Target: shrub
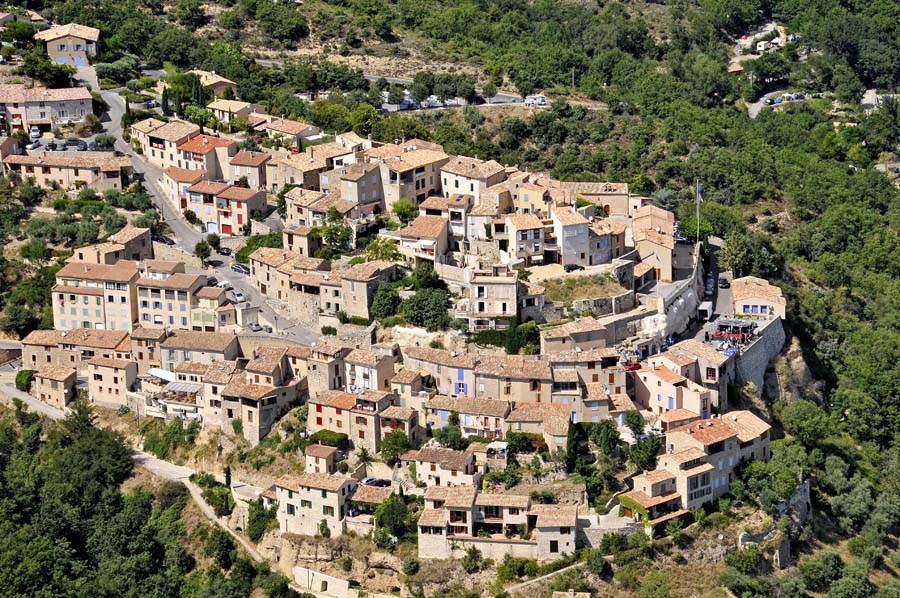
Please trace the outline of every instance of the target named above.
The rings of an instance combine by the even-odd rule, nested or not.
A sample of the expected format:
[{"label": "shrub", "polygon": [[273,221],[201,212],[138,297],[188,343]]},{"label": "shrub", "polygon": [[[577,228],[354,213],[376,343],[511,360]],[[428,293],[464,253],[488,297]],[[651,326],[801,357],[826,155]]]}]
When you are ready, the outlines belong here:
[{"label": "shrub", "polygon": [[349,319],[349,323],[353,325],[362,326],[368,326],[370,321],[366,318],[358,316],[351,316]]},{"label": "shrub", "polygon": [[477,573],[480,569],[482,565],[482,554],[476,547],[469,547],[460,561],[460,563],[464,571],[469,574]]},{"label": "shrub", "polygon": [[351,557],[347,556],[341,560],[341,566],[343,571],[348,573],[352,570],[353,562]]},{"label": "shrub", "polygon": [[242,420],[238,419],[232,419],[232,427],[235,435],[239,435],[239,436],[243,434],[243,425]]},{"label": "shrub", "polygon": [[345,445],[348,440],[348,436],[343,433],[339,433],[328,430],[320,430],[309,437],[310,444],[322,444],[334,447],[340,447]]},{"label": "shrub", "polygon": [[267,509],[263,504],[262,499],[257,499],[249,503],[249,512],[246,532],[251,541],[258,543],[272,522],[276,521],[277,509],[277,504]]},{"label": "shrub", "polygon": [[23,392],[29,392],[35,374],[35,370],[21,370],[16,374],[15,381],[15,385],[17,389]]},{"label": "shrub", "polygon": [[337,336],[337,331],[336,327],[327,325],[321,327],[321,332],[323,336]]},{"label": "shrub", "polygon": [[346,312],[342,310],[341,310],[337,312],[336,316],[338,320],[341,324],[345,324],[349,322],[349,318]]},{"label": "shrub", "polygon": [[347,474],[349,471],[349,465],[346,461],[342,461],[338,463],[337,468],[338,472],[342,474]]},{"label": "shrub", "polygon": [[212,557],[218,566],[225,570],[230,569],[236,558],[237,554],[235,543],[231,535],[220,528],[216,527],[210,534],[207,539],[205,550],[206,555]]},{"label": "shrub", "polygon": [[402,571],[405,575],[410,576],[415,575],[419,570],[419,563],[417,559],[411,558],[407,558],[402,561],[401,567]]}]

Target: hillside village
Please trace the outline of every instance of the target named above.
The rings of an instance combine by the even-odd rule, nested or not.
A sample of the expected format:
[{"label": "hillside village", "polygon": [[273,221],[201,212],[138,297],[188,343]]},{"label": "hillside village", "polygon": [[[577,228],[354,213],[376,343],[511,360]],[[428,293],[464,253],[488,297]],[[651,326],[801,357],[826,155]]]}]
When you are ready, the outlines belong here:
[{"label": "hillside village", "polygon": [[[423,497],[417,528],[419,560],[456,558],[473,549],[498,562],[508,556],[550,563],[596,544],[604,532],[662,534],[667,525],[726,495],[740,464],[769,458],[770,426],[759,414],[732,404],[732,387],[749,382],[761,388],[767,365],[784,343],[785,300],[780,289],[761,279],[720,274],[705,241],[680,228],[673,214],[618,182],[568,182],[469,156],[451,156],[438,144],[410,138],[384,144],[350,133],[327,136],[314,126],[266,114],[263,107],[233,99],[234,89],[222,77],[199,73],[216,98],[208,106],[223,129],[213,132],[186,121],[155,116],[136,122],[125,132],[135,153],[22,151],[12,136],[0,146],[3,170],[49,187],[120,191],[135,183],[134,170],[147,172],[145,184],[191,228],[242,244],[261,234],[269,240],[249,253],[247,269],[231,268],[255,294],[248,298],[193,257],[181,260],[149,229],[129,225],[99,244],[79,247],[57,273],[52,295],[54,330],[36,330],[22,339],[22,369],[33,371],[33,396],[62,411],[81,395],[95,405],[238,436],[254,447],[295,407],[307,405],[305,468],[275,480],[260,495],[266,507],[275,507],[278,532],[306,536],[376,533],[373,514],[394,493]],[[521,439],[538,448],[535,459],[551,472],[575,454],[573,427],[606,423],[633,446],[653,437],[651,467],[630,478],[627,489],[602,506],[585,495],[560,502],[504,491],[495,481],[523,451]],[[25,130],[83,116],[91,95],[83,88],[35,91],[11,84],[3,89],[8,122]],[[428,278],[447,291],[433,323],[415,325],[415,317],[397,318],[397,303],[426,292],[406,280]],[[79,63],[97,35],[74,25],[49,37],[76,40],[49,44],[50,56]],[[464,450],[441,444],[449,429],[468,441]],[[311,343],[284,336],[278,326],[304,328]],[[384,479],[369,476],[371,457],[382,457]],[[273,145],[245,149],[250,134],[273,140]],[[529,339],[509,353],[508,338],[524,333]],[[249,133],[224,132],[240,116]],[[343,582],[315,571],[321,587]],[[298,566],[295,581],[311,573]]]},{"label": "hillside village", "polygon": [[[96,243],[77,246],[56,273],[51,295],[53,330],[34,330],[21,339],[19,374],[27,372],[32,398],[64,413],[82,399],[108,412],[223,434],[251,451],[301,417],[299,467],[277,478],[262,470],[248,494],[228,477],[228,489],[244,510],[254,499],[275,514],[269,533],[282,537],[372,537],[377,545],[396,543],[378,522],[384,505],[403,500],[415,515],[416,559],[525,559],[543,565],[575,559],[579,550],[597,548],[608,533],[665,537],[716,506],[749,463],[771,458],[769,414],[741,390],[763,388],[770,363],[784,348],[787,300],[780,287],[756,276],[734,277],[717,263],[721,240],[684,229],[674,214],[620,182],[571,182],[472,156],[452,155],[440,144],[415,138],[382,143],[353,132],[331,133],[236,99],[237,84],[214,73],[194,70],[217,126],[209,128],[154,108],[120,132],[115,147],[62,152],[13,135],[0,138],[2,174],[59,192],[147,190],[166,221],[158,228],[127,225]],[[63,124],[84,121],[92,111],[92,94],[86,87],[42,89],[23,84],[0,84],[0,109],[6,125],[40,141]],[[54,63],[85,67],[96,53],[99,30],[73,24],[36,33]],[[565,480],[582,463],[619,458],[646,450],[635,472],[619,476],[619,489],[573,488]],[[299,588],[324,596],[354,596],[349,577],[306,564],[284,571]],[[621,439],[608,454],[597,454],[599,429]],[[522,484],[520,469],[534,470]]]}]

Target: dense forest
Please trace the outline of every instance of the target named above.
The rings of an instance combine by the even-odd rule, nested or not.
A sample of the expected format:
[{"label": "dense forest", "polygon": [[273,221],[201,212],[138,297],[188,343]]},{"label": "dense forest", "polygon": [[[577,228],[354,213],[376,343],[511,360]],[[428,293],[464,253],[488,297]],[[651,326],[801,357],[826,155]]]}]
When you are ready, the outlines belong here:
[{"label": "dense forest", "polygon": [[123,493],[120,487],[133,473],[130,451],[116,434],[95,427],[90,408],[77,402],[65,421],[49,422],[17,405],[14,410],[0,407],[0,597],[129,597],[236,598],[254,596],[280,597],[297,596],[285,580],[237,553],[232,537],[217,528],[197,526],[189,537],[182,517],[190,498],[182,483],[165,483],[153,491],[138,487]]}]

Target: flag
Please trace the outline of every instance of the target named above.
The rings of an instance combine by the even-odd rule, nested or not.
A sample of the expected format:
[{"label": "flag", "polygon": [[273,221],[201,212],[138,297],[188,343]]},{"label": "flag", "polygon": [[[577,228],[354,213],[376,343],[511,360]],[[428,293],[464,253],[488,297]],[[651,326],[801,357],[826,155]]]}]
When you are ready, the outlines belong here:
[{"label": "flag", "polygon": [[655,254],[655,260],[657,264],[660,264],[660,259],[658,254]]},{"label": "flag", "polygon": [[702,203],[704,201],[703,197],[703,193],[701,184],[698,179],[697,186],[697,194],[698,202]]}]

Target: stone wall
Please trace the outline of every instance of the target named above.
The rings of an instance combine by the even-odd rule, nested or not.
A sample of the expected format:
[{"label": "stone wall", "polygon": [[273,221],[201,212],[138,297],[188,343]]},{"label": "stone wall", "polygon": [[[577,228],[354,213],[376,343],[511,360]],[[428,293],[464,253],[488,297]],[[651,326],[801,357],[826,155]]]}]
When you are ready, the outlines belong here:
[{"label": "stone wall", "polygon": [[350,581],[327,575],[306,567],[294,566],[292,572],[294,581],[301,591],[314,592],[316,596],[325,596],[331,598],[351,598],[351,594]]},{"label": "stone wall", "polygon": [[[251,226],[251,235],[264,235],[268,234],[272,232],[272,228],[268,226],[265,222],[255,221],[257,220],[250,220]],[[239,235],[242,231],[237,231]]]},{"label": "stone wall", "polygon": [[754,343],[740,352],[736,360],[736,376],[739,383],[753,382],[757,388],[763,388],[765,375],[769,363],[783,348],[785,341],[785,333],[780,319],[775,319],[764,323],[757,331],[758,337]]},{"label": "stone wall", "polygon": [[471,252],[475,253],[486,263],[497,263],[501,261],[501,256],[498,247],[498,243],[494,240],[470,240],[470,248]]},{"label": "stone wall", "polygon": [[200,260],[195,256],[188,253],[183,249],[177,246],[171,246],[156,242],[152,242],[155,260],[184,262],[187,270],[203,270],[204,266]]},{"label": "stone wall", "polygon": [[338,329],[337,342],[344,346],[363,349],[370,349],[375,340],[375,334],[376,324],[373,323],[368,326],[361,326],[349,324],[338,325]]},{"label": "stone wall", "polygon": [[615,296],[576,300],[572,302],[572,316],[579,315],[586,311],[590,311],[595,316],[602,316],[615,313],[617,314],[634,309],[636,301],[633,290],[628,292]]},{"label": "stone wall", "polygon": [[537,543],[533,541],[506,539],[470,538],[462,539],[455,537],[451,540],[454,546],[452,557],[462,558],[469,547],[474,547],[480,551],[483,557],[492,559],[496,562],[502,561],[506,554],[510,554],[515,558],[537,559]]}]

